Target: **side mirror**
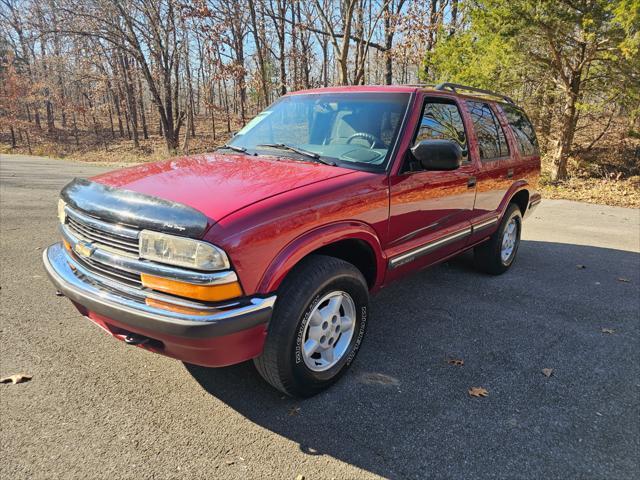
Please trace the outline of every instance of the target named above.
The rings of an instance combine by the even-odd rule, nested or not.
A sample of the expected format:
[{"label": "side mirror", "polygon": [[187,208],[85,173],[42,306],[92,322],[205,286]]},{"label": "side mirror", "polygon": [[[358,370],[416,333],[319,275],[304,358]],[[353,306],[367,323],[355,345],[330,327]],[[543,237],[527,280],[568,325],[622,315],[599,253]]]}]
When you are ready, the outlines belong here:
[{"label": "side mirror", "polygon": [[422,167],[427,170],[454,170],[460,167],[462,159],[462,150],[458,144],[449,140],[423,140],[410,149],[415,159],[419,161]]}]

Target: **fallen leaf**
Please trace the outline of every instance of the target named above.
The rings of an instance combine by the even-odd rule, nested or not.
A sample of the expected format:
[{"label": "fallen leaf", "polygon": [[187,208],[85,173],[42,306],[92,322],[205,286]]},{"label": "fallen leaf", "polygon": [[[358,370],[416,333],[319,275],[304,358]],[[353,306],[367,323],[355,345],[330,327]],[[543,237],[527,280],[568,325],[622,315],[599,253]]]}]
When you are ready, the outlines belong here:
[{"label": "fallen leaf", "polygon": [[544,368],[543,367],[542,372],[546,377],[550,377],[553,374],[554,370],[555,369],[549,368]]},{"label": "fallen leaf", "polygon": [[469,396],[480,397],[484,397],[488,396],[488,391],[482,387],[471,387],[468,391]]},{"label": "fallen leaf", "polygon": [[577,267],[575,268],[580,269],[584,269],[588,268],[584,265],[579,264],[575,266]]},{"label": "fallen leaf", "polygon": [[619,282],[630,283],[630,280],[626,278],[622,277],[620,277],[617,279]]},{"label": "fallen leaf", "polygon": [[296,416],[298,415],[300,411],[300,407],[291,407],[288,413],[289,416]]},{"label": "fallen leaf", "polygon": [[225,462],[227,466],[228,464],[229,466],[235,464],[235,461],[231,460],[228,460]]},{"label": "fallen leaf", "polygon": [[462,359],[450,359],[446,362],[450,365],[459,366],[463,366],[464,364],[464,360]]},{"label": "fallen leaf", "polygon": [[399,381],[395,378],[391,376],[380,373],[374,372],[371,372],[362,374],[361,379],[362,383],[374,385],[398,385]]},{"label": "fallen leaf", "polygon": [[602,333],[611,334],[615,333],[615,329],[609,328],[602,328]]},{"label": "fallen leaf", "polygon": [[31,380],[32,379],[32,375],[22,374],[16,374],[9,376],[1,378],[0,379],[0,383],[7,383],[16,384],[26,382]]}]

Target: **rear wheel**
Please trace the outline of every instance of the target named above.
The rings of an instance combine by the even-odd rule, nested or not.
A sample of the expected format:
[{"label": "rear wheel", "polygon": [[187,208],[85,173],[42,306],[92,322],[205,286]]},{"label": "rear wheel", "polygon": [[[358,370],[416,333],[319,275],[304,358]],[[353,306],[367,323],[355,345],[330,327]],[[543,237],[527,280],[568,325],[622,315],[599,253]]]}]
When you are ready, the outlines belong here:
[{"label": "rear wheel", "polygon": [[367,284],[361,272],[352,264],[336,258],[319,255],[314,255],[307,258],[289,274],[278,291],[278,300],[270,323],[263,353],[253,361],[258,371],[265,380],[280,391],[292,396],[308,397],[325,389],[339,379],[353,361],[359,349],[366,329],[369,298]]},{"label": "rear wheel", "polygon": [[497,231],[490,237],[488,241],[474,248],[474,260],[477,268],[482,271],[496,275],[506,272],[514,262],[520,242],[522,223],[522,215],[518,206],[514,204],[510,204]]}]

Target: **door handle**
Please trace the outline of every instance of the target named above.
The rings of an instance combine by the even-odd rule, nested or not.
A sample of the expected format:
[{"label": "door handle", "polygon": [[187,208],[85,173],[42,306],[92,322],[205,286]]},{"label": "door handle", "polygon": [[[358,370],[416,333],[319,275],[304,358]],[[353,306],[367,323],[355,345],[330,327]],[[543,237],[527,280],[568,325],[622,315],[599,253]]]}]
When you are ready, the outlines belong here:
[{"label": "door handle", "polygon": [[506,178],[507,177],[508,178],[512,178],[514,174],[514,172],[513,168],[509,168],[507,172]]},{"label": "door handle", "polygon": [[472,188],[476,186],[477,181],[476,177],[473,176],[468,178],[467,186],[468,188]]}]

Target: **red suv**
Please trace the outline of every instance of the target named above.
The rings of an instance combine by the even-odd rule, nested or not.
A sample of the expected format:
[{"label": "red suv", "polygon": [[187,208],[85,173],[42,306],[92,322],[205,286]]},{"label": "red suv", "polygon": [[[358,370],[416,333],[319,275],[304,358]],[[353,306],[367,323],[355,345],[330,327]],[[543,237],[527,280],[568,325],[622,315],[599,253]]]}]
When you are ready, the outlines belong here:
[{"label": "red suv", "polygon": [[74,180],[62,190],[57,210],[63,241],[48,248],[43,255],[45,267],[57,289],[74,303],[81,313],[124,342],[195,364],[219,367],[252,359],[265,380],[288,395],[311,396],[335,382],[356,357],[369,321],[369,295],[402,276],[473,248],[477,266],[486,273],[501,274],[512,266],[518,249],[523,218],[541,201],[535,190],[541,165],[534,131],[525,113],[506,96],[453,84],[434,86],[372,86],[329,88],[287,94],[257,116],[215,153],[141,165],[91,178]]}]

